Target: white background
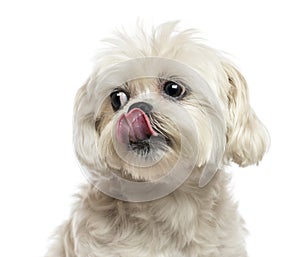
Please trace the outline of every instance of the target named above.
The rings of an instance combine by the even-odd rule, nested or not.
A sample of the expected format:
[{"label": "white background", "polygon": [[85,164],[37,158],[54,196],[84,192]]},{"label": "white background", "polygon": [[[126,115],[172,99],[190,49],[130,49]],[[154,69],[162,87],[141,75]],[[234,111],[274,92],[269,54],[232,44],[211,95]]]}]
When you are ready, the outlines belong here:
[{"label": "white background", "polygon": [[300,256],[300,216],[299,203],[300,193],[299,184],[300,174],[299,161],[300,127],[299,122],[300,103],[299,95],[300,47],[299,31],[300,18],[298,1],[192,1],[188,0],[180,1],[53,1],[1,1],[0,6],[0,146],[1,170],[0,185],[0,257],[20,256],[24,257],[43,256],[46,250],[48,239],[54,228],[67,218],[72,200],[71,195],[77,191],[77,185],[85,181],[74,157],[72,145],[72,115],[73,101],[76,91],[85,81],[91,71],[93,55],[100,46],[99,40],[107,36],[117,27],[133,24],[139,16],[151,25],[170,20],[182,20],[182,27],[195,27],[203,30],[203,36],[212,46],[230,53],[249,83],[251,102],[258,115],[269,130],[272,141],[271,147],[263,162],[259,166],[245,169],[230,168],[234,175],[235,197],[240,203],[240,210],[246,221],[251,234],[248,239],[248,248],[251,257]]}]

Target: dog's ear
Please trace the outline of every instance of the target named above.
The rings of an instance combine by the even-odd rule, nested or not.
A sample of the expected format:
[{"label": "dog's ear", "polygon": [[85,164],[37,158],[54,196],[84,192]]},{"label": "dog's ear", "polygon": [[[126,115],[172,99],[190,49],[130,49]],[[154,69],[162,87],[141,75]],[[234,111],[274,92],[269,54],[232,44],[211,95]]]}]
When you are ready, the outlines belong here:
[{"label": "dog's ear", "polygon": [[253,164],[257,164],[262,158],[268,147],[269,141],[269,136],[265,128],[252,109],[249,102],[248,88],[246,81],[240,72],[229,62],[223,62],[223,67],[227,75],[228,88],[227,89],[228,108],[227,129],[227,140],[225,157],[229,161],[233,161],[239,165],[244,167]]},{"label": "dog's ear", "polygon": [[98,159],[95,153],[97,152],[95,140],[96,131],[95,128],[95,122],[93,104],[93,95],[88,94],[88,82],[79,89],[75,98],[74,110],[73,127],[73,141],[76,155],[81,164],[83,164],[86,166],[94,166]]}]

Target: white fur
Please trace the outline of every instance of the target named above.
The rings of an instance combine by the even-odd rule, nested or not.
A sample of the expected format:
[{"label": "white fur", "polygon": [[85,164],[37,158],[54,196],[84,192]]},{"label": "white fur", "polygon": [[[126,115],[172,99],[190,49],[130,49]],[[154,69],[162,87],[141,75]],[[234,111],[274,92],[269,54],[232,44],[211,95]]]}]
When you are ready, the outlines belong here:
[{"label": "white fur", "polygon": [[[244,223],[238,213],[236,204],[232,201],[228,188],[230,177],[224,170],[224,166],[232,161],[242,166],[256,164],[262,159],[268,144],[268,137],[266,131],[251,108],[249,102],[246,81],[236,68],[219,53],[203,44],[196,30],[179,31],[176,23],[172,22],[161,25],[148,33],[140,24],[135,35],[129,35],[125,32],[118,32],[114,38],[106,40],[110,46],[98,56],[95,69],[88,81],[79,91],[76,99],[74,123],[74,141],[76,153],[80,162],[91,170],[90,179],[94,183],[106,172],[117,172],[128,179],[151,181],[167,173],[172,163],[186,146],[180,144],[180,130],[186,132],[188,140],[196,141],[197,147],[196,165],[188,179],[174,192],[160,199],[138,203],[121,201],[103,194],[91,184],[84,185],[77,196],[77,201],[68,220],[56,232],[55,241],[46,256],[51,257],[205,257],[246,257],[244,238],[245,234]],[[114,66],[120,63],[142,57],[158,57],[170,59],[187,65],[198,72],[207,83],[217,99],[220,109],[217,109],[208,102],[195,85],[190,86],[197,99],[188,98],[179,103],[165,100],[157,93],[155,79],[140,79],[130,82],[128,86],[133,96],[130,103],[145,99],[151,100],[155,108],[167,116],[156,117],[164,125],[160,129],[174,137],[174,144],[162,160],[148,168],[137,168],[123,162],[114,149],[112,131],[120,114],[112,112],[107,95],[114,89],[111,85],[99,86]],[[167,117],[175,116],[171,110],[175,110],[181,104],[189,114],[198,131],[194,133],[178,121],[178,129]],[[204,188],[199,188],[198,182],[205,165],[221,159],[221,168]],[[121,70],[114,75],[117,81],[122,77]],[[220,150],[223,141],[226,145]],[[95,128],[98,118],[100,123]]]}]

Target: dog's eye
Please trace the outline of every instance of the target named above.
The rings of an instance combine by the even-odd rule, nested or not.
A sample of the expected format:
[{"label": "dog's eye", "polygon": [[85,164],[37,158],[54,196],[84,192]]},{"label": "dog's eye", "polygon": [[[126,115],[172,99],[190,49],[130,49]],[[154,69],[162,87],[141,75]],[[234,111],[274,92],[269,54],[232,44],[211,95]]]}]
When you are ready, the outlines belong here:
[{"label": "dog's eye", "polygon": [[118,90],[120,91],[115,91],[110,94],[111,102],[112,107],[114,111],[116,111],[123,107],[128,101],[128,97],[129,98],[125,92]]},{"label": "dog's eye", "polygon": [[185,92],[185,88],[182,86],[172,81],[168,81],[164,84],[163,89],[165,94],[174,98],[179,98],[184,96]]}]

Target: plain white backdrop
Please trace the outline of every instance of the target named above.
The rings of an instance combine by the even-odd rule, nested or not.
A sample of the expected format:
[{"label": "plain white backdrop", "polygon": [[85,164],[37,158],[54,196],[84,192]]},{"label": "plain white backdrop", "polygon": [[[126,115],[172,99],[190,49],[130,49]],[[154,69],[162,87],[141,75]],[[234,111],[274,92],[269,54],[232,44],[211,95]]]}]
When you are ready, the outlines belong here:
[{"label": "plain white backdrop", "polygon": [[299,72],[300,47],[299,30],[300,19],[298,2],[289,0],[281,1],[189,1],[136,1],[30,1],[0,1],[0,156],[1,160],[0,173],[0,257],[20,256],[25,257],[41,256],[45,253],[49,237],[53,231],[68,215],[72,201],[71,195],[75,193],[79,184],[86,183],[73,154],[72,139],[72,112],[74,96],[78,88],[85,82],[92,68],[92,59],[100,45],[100,39],[105,38],[116,28],[132,26],[138,17],[143,18],[150,25],[172,20],[182,20],[182,28],[195,27],[201,29],[209,44],[230,54],[248,81],[252,106],[268,129],[272,140],[271,148],[260,166],[241,169],[234,167],[227,168],[233,173],[234,196],[240,203],[240,211],[245,219],[250,233],[247,241],[249,254],[253,257],[300,256],[300,207],[300,178],[299,157],[300,133],[299,116],[300,108],[299,89],[300,85]]}]

